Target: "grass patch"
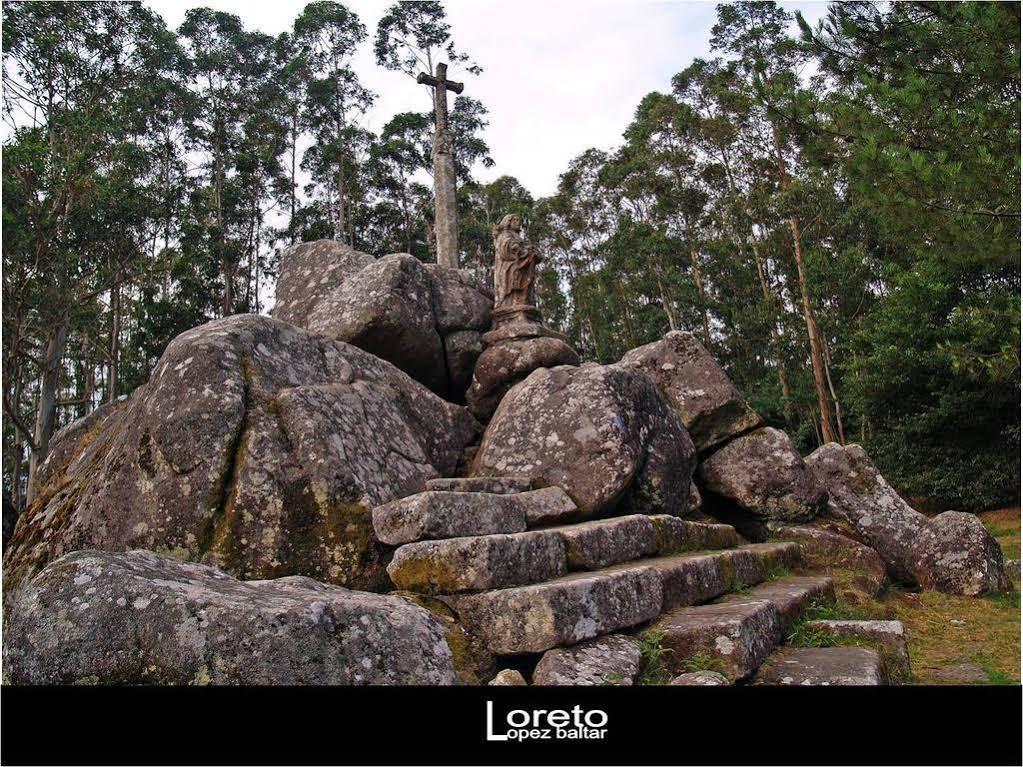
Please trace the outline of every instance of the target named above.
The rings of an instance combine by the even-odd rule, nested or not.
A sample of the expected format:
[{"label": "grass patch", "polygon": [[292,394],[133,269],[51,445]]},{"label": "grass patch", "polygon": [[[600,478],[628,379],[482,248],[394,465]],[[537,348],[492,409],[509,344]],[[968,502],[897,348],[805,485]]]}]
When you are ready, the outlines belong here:
[{"label": "grass patch", "polygon": [[672,676],[665,664],[665,656],[673,652],[670,648],[663,647],[662,643],[665,633],[662,629],[651,629],[634,638],[639,647],[641,654],[640,672],[637,679],[637,685],[665,685],[671,681]]},{"label": "grass patch", "polygon": [[912,593],[893,588],[881,605],[896,619],[902,621],[907,630],[910,654],[916,680],[923,683],[948,683],[933,674],[942,667],[971,662],[981,664],[994,684],[1015,684],[1020,682],[1020,611],[1018,590],[1004,594],[989,595],[983,598],[972,598],[932,592]]},{"label": "grass patch", "polygon": [[1008,507],[1007,508],[984,512],[978,515],[984,525],[1000,544],[1005,558],[1019,560],[1021,556],[1020,507]]},{"label": "grass patch", "polygon": [[765,574],[765,581],[771,581],[790,576],[791,575],[791,571],[787,565],[783,564],[777,564],[769,568]]},{"label": "grass patch", "polygon": [[[894,585],[874,599],[861,592],[858,597],[854,592],[855,572],[836,569],[828,572],[836,581],[837,602],[815,601],[791,631],[790,643],[806,646],[827,646],[835,641],[805,630],[804,623],[811,620],[900,620],[905,626],[915,682],[926,684],[949,684],[934,673],[945,667],[974,662],[986,670],[990,684],[1020,684],[1020,589],[1017,583],[1011,591],[974,598],[924,591],[920,592]],[[1020,559],[1020,513],[1019,506],[982,513],[979,517],[1001,546],[1006,559]]]}]

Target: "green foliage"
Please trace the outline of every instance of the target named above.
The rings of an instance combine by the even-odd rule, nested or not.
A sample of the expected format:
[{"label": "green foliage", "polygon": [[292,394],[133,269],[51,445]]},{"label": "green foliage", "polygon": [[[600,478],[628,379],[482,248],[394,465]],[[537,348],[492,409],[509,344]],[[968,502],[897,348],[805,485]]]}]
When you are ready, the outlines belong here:
[{"label": "green foliage", "polygon": [[[301,8],[291,30],[274,37],[247,28],[236,15],[207,8],[189,8],[177,33],[168,30],[158,15],[138,2],[12,2],[3,4],[4,115],[10,129],[3,145],[3,366],[4,370],[3,491],[17,507],[25,506],[28,474],[46,455],[49,436],[60,427],[144,383],[167,344],[179,333],[222,315],[265,311],[283,246],[301,240],[333,238],[378,255],[404,250],[431,261],[432,195],[422,179],[430,164],[432,112],[396,114],[377,137],[362,125],[375,95],[363,85],[353,57],[369,34],[355,13],[341,3],[319,0]],[[455,50],[441,3],[398,4],[383,20],[383,35],[404,29],[427,56],[444,52],[471,71],[479,70]],[[493,163],[482,137],[488,111],[478,99],[458,98],[451,114],[456,164],[462,185],[472,187],[472,168]],[[473,260],[485,261],[477,241]]]},{"label": "green foliage", "polygon": [[[788,429],[804,454],[823,443],[822,419],[834,424],[839,439],[864,443],[884,475],[904,494],[929,509],[980,510],[1019,501],[1020,198],[1018,5],[990,3],[834,3],[816,31],[800,20],[801,36],[793,36],[793,17],[773,2],[722,3],[710,38],[714,58],[696,60],[673,78],[671,91],[643,97],[618,149],[586,151],[568,164],[555,195],[537,202],[534,227],[566,297],[559,325],[587,358],[614,362],[628,348],[653,341],[673,326],[699,335],[754,407],[773,425]],[[811,312],[819,329],[823,374],[813,371],[807,317]],[[828,413],[821,418],[821,384]]]},{"label": "green foliage", "polygon": [[661,644],[665,635],[663,630],[657,629],[649,629],[633,639],[640,647],[641,657],[640,672],[637,679],[637,685],[660,685],[667,684],[672,678],[665,664],[664,657],[668,654],[674,652],[669,648],[664,648]]},{"label": "green foliage", "polygon": [[704,652],[698,652],[686,658],[682,665],[685,672],[692,673],[703,671],[711,671],[724,674],[724,667],[721,659]]}]

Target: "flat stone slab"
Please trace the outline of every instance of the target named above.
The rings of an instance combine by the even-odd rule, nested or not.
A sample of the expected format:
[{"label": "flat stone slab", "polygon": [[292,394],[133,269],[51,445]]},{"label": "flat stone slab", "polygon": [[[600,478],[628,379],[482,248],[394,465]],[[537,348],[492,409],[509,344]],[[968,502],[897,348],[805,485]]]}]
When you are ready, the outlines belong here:
[{"label": "flat stone slab", "polygon": [[686,551],[711,550],[733,548],[739,544],[739,538],[733,526],[724,524],[711,524],[681,519],[670,515],[651,515],[650,519],[654,528],[654,538],[656,553],[663,555],[675,554]]},{"label": "flat stone slab", "polygon": [[244,582],[212,567],[178,560],[147,551],[113,552],[82,550],[56,560],[12,593],[4,606],[7,611],[3,641],[4,683],[26,685],[454,685],[460,680],[446,621],[401,597],[351,590],[298,576]]},{"label": "flat stone slab", "polygon": [[720,553],[726,556],[731,565],[731,582],[738,582],[746,586],[754,585],[763,581],[774,573],[793,568],[800,563],[800,553],[798,544],[791,542],[767,542],[769,543],[748,544]]},{"label": "flat stone slab", "polygon": [[399,547],[387,568],[390,578],[398,588],[429,594],[445,594],[501,588],[553,579],[566,574],[566,546],[559,535],[544,530],[511,534],[499,534],[413,542]]},{"label": "flat stone slab", "polygon": [[711,671],[686,672],[674,678],[669,684],[672,686],[726,686],[731,684],[727,677],[719,673]]},{"label": "flat stone slab", "polygon": [[523,532],[531,520],[562,517],[575,510],[575,505],[563,490],[555,486],[539,490],[509,494],[472,492],[426,491],[376,507],[372,513],[374,529],[379,540],[395,546],[421,540]]},{"label": "flat stone slab", "polygon": [[781,640],[782,632],[777,609],[768,601],[740,601],[678,608],[662,616],[651,628],[650,633],[661,637],[661,647],[672,651],[663,656],[669,670],[677,675],[691,669],[686,666],[700,658],[716,666],[717,670],[733,681],[746,678],[754,672]]},{"label": "flat stone slab", "polygon": [[529,501],[525,507],[527,527],[534,528],[562,523],[571,518],[577,516],[578,510],[577,506],[563,489],[557,486],[552,486],[521,494],[529,496]]},{"label": "flat stone slab", "polygon": [[753,683],[763,685],[853,685],[874,686],[883,685],[882,662],[880,654],[875,649],[858,647],[834,647],[816,648],[786,647],[778,650],[763,664],[754,677]]},{"label": "flat stone slab", "polygon": [[456,477],[452,478],[437,478],[426,480],[424,490],[431,491],[471,492],[497,494],[508,494],[526,492],[532,489],[531,479],[518,477]]},{"label": "flat stone slab", "polygon": [[635,567],[630,569],[573,574],[548,582],[456,597],[451,602],[463,626],[482,640],[491,652],[500,655],[543,652],[554,647],[572,645],[593,637],[627,628],[655,618],[661,611],[662,594],[660,577],[653,568]]},{"label": "flat stone slab", "polygon": [[662,583],[662,612],[680,606],[697,604],[711,600],[728,591],[730,582],[726,579],[720,556],[715,554],[686,554],[645,559],[640,562],[612,567],[610,571],[619,569],[630,570],[639,567],[649,568],[656,572]]},{"label": "flat stone slab", "polygon": [[890,683],[906,682],[912,678],[912,673],[905,629],[902,623],[896,620],[818,620],[806,622],[805,628],[809,631],[822,633],[839,641],[847,640],[851,642],[870,643],[881,653],[884,664],[885,679]]},{"label": "flat stone slab", "polygon": [[621,635],[610,635],[592,639],[570,647],[553,649],[546,652],[536,666],[533,676],[533,684],[544,686],[598,686],[605,685],[628,686],[636,682],[641,668],[642,656],[636,641]]},{"label": "flat stone slab", "polygon": [[655,557],[611,567],[606,571],[630,570],[639,567],[655,569],[662,581],[662,611],[707,602],[727,593],[737,584],[753,585],[759,582],[773,569],[794,564],[798,559],[798,546],[790,543],[776,544],[749,544],[736,548],[706,553],[694,553]]},{"label": "flat stone slab", "polygon": [[788,576],[760,584],[741,594],[731,594],[724,597],[722,601],[750,601],[765,600],[771,602],[778,611],[783,631],[787,631],[810,605],[817,600],[830,601],[834,600],[834,583],[831,578],[824,576]]},{"label": "flat stone slab", "polygon": [[645,515],[630,515],[626,516],[555,527],[548,530],[559,535],[565,544],[569,568],[575,570],[595,570],[648,556],[654,552],[654,526],[650,518]]}]

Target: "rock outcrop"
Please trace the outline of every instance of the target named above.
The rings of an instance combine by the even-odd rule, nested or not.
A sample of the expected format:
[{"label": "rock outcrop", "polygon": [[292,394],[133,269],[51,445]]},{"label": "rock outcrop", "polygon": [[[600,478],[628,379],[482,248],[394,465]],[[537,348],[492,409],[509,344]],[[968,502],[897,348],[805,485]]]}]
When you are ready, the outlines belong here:
[{"label": "rock outcrop", "polygon": [[118,553],[87,550],[73,553],[50,564],[13,594],[5,626],[3,655],[6,681],[16,684],[89,684],[263,685],[272,684],[393,685],[413,684],[450,685],[458,682],[443,623],[426,610],[398,597],[358,592],[300,577],[244,582],[211,567],[182,562],[145,551]]},{"label": "rock outcrop", "polygon": [[493,300],[492,293],[477,282],[468,272],[423,263],[409,254],[393,254],[376,259],[335,242],[322,241],[293,245],[283,253],[274,317],[335,340],[348,342],[390,362],[440,395],[461,401],[482,348],[482,334],[490,325]]},{"label": "rock outcrop", "polygon": [[765,427],[731,440],[700,463],[699,476],[705,491],[732,502],[760,522],[772,520],[807,521],[817,516],[824,510],[828,492],[819,478],[810,471],[789,437],[778,429]]},{"label": "rock outcrop", "polygon": [[642,371],[647,374],[664,394],[687,428],[697,450],[703,452],[764,424],[762,418],[749,407],[722,369],[692,333],[673,330],[660,340],[632,350],[625,354],[619,364]]},{"label": "rock outcrop", "polygon": [[1010,587],[1000,546],[975,516],[958,512],[945,512],[932,520],[911,508],[886,481],[860,446],[829,443],[807,457],[807,463],[826,486],[830,495],[829,512],[852,526],[865,542],[880,554],[893,578],[901,582],[957,594],[971,596]]},{"label": "rock outcrop", "polygon": [[37,502],[20,522],[4,559],[6,589],[67,552],[87,548],[114,550],[143,548],[216,565],[243,579],[306,575],[328,582],[370,589],[387,588],[383,549],[372,534],[370,508],[420,490],[425,479],[450,474],[475,430],[466,410],[443,401],[387,362],[347,344],[335,342],[272,319],[241,314],[203,325],[179,336],[168,347],[149,381],[125,400],[95,412],[86,425],[73,425],[56,436]]},{"label": "rock outcrop", "polygon": [[475,475],[519,476],[532,479],[542,485],[558,485],[566,490],[584,517],[611,511],[665,513],[683,517],[687,514],[690,482],[696,456],[690,437],[648,377],[637,371],[615,366],[589,364],[578,367],[564,366],[536,371],[506,395],[485,432],[471,472]]}]

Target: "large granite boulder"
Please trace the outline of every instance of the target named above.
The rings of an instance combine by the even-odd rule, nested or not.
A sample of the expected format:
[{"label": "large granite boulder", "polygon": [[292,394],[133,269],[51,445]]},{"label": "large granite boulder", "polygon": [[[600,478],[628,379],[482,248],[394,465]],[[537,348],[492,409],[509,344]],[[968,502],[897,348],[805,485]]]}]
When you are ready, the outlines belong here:
[{"label": "large granite boulder", "polygon": [[584,518],[616,510],[622,513],[667,513],[684,517],[688,511],[689,485],[695,462],[695,452],[690,438],[648,377],[639,372],[613,365],[587,364],[579,367],[565,366],[537,370],[506,394],[485,432],[472,466],[474,476],[518,476],[532,479],[540,485],[558,485],[566,490]]},{"label": "large granite boulder", "polygon": [[444,624],[428,611],[401,598],[348,590],[302,577],[243,582],[209,566],[183,562],[146,551],[119,553],[85,550],[57,559],[11,595],[3,641],[5,680],[15,684],[319,684],[346,685],[455,684],[458,680]]},{"label": "large granite boulder", "polygon": [[[787,434],[771,427],[765,427],[733,439],[701,462],[699,473],[706,503],[708,493],[735,505],[753,518],[753,522],[766,522],[772,520],[805,521],[818,516],[825,508],[827,492],[822,483],[808,468]],[[762,537],[763,533],[753,530],[758,525],[743,525],[742,519],[734,519],[735,524],[756,537]],[[718,509],[724,509],[726,505],[718,504]]]},{"label": "large granite boulder", "polygon": [[411,255],[394,254],[374,262],[346,280],[317,304],[309,314],[308,329],[332,339],[345,341],[368,351],[392,363],[434,391],[443,391],[446,384],[443,343],[435,325],[431,280],[423,264]]},{"label": "large granite boulder", "polygon": [[332,583],[374,589],[387,587],[383,548],[374,538],[369,511],[375,506],[418,491],[427,478],[451,475],[466,444],[474,439],[474,423],[465,410],[444,401],[388,363],[361,350],[265,317],[238,315],[198,327],[179,336],[168,347],[149,381],[125,400],[97,413],[87,431],[75,425],[56,435],[37,501],[20,522],[4,559],[5,589],[67,552],[87,548],[114,550],[145,548],[215,565],[245,579],[306,575]]},{"label": "large granite boulder", "polygon": [[1002,549],[997,541],[974,514],[955,511],[946,511],[929,520],[930,535],[921,536],[908,553],[908,566],[921,588],[968,596],[972,596],[1012,589],[1011,580],[1006,570]]},{"label": "large granite boulder", "polygon": [[[376,260],[338,243],[320,241],[294,245],[284,251],[274,316],[335,340],[348,342],[385,359],[440,395],[461,401],[482,347],[481,336],[490,325],[493,294],[465,271],[423,263],[409,254],[392,254]],[[310,295],[300,295],[307,288]]]},{"label": "large granite boulder", "polygon": [[340,242],[332,240],[319,240],[294,244],[285,249],[281,255],[279,276],[276,285],[276,297],[273,313],[274,318],[308,329],[310,313],[340,285],[347,279],[375,261],[372,255],[360,252]]},{"label": "large granite boulder", "polygon": [[764,424],[762,418],[749,407],[722,369],[693,334],[681,331],[671,331],[660,340],[629,351],[623,357],[619,364],[640,370],[647,374],[664,394],[684,423],[698,451],[702,452]]},{"label": "large granite boulder", "polygon": [[915,578],[910,570],[908,558],[909,551],[919,538],[929,534],[927,518],[910,507],[886,481],[860,446],[830,443],[823,446],[806,458],[807,464],[826,486],[829,493],[828,509],[831,514],[849,523],[865,542],[879,553],[893,578],[904,583],[915,583]]},{"label": "large granite boulder", "polygon": [[828,443],[807,457],[807,464],[826,486],[829,492],[828,512],[852,526],[861,538],[881,555],[893,580],[956,594],[972,595],[1009,587],[1002,552],[997,542],[975,516],[956,512],[945,512],[932,520],[911,508],[886,481],[860,446]]}]

